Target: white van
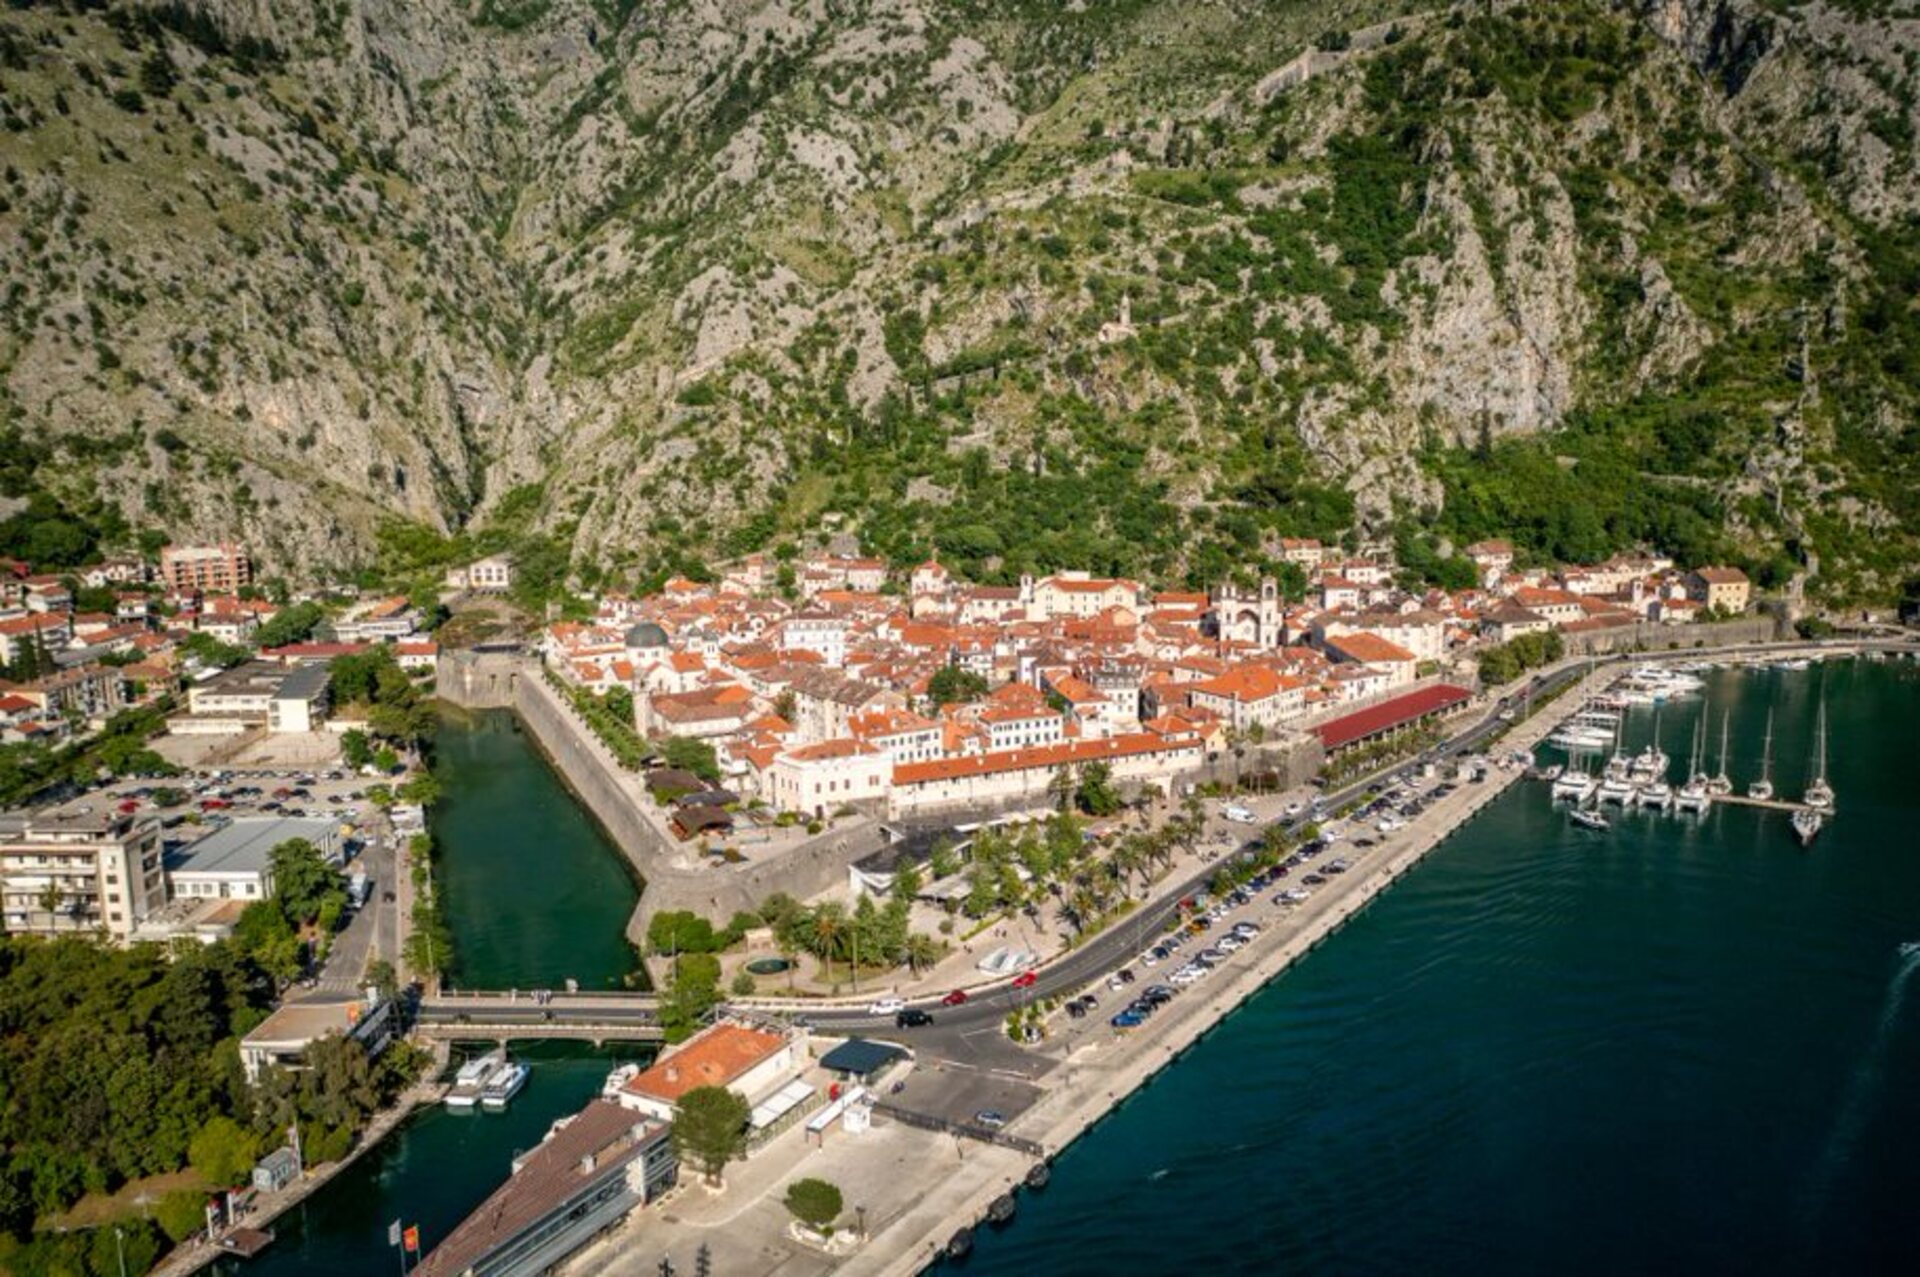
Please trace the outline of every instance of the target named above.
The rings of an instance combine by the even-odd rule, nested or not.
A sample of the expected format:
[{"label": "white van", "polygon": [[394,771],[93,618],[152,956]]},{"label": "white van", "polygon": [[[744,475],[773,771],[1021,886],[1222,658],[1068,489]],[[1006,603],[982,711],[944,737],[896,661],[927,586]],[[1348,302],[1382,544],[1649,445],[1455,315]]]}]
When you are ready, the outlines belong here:
[{"label": "white van", "polygon": [[1229,805],[1224,809],[1223,814],[1226,819],[1233,822],[1249,824],[1256,823],[1257,818],[1251,810],[1237,805]]}]

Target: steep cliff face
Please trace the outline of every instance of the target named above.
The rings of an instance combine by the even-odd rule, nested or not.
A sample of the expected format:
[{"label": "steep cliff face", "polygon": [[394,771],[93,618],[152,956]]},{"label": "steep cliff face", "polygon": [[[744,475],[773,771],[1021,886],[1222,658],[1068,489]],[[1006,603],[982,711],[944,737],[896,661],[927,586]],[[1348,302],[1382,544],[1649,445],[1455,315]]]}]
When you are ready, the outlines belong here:
[{"label": "steep cliff face", "polygon": [[1295,533],[1464,531],[1449,449],[1552,436],[1579,468],[1603,455],[1674,486],[1690,539],[1759,559],[1814,544],[1836,590],[1884,592],[1914,554],[1915,317],[1914,22],[1851,6],[1683,0],[1413,10],[1408,4],[767,0],[346,0],[321,7],[209,0],[189,5],[17,10],[0,19],[4,411],[15,429],[61,441],[39,481],[181,533],[239,532],[282,563],[363,563],[378,523],[397,516],[449,531],[490,521],[513,493],[582,563],[634,576],[762,543],[832,513],[900,556],[938,545],[986,572],[1078,558],[1203,580]]}]

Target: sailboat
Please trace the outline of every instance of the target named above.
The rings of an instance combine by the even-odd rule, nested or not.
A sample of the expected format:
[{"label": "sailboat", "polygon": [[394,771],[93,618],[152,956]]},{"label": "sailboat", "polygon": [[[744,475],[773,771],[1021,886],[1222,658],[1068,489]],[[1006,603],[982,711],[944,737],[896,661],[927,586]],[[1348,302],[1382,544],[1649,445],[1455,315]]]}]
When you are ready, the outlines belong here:
[{"label": "sailboat", "polygon": [[1762,776],[1749,787],[1748,794],[1751,798],[1762,801],[1772,800],[1774,787],[1770,777],[1771,757],[1771,742],[1773,722],[1773,714],[1770,708],[1763,747]]},{"label": "sailboat", "polygon": [[1810,845],[1821,830],[1824,822],[1822,813],[1809,807],[1796,808],[1791,817],[1791,827],[1799,838],[1803,846]]},{"label": "sailboat", "polygon": [[1642,783],[1658,781],[1663,782],[1670,763],[1670,757],[1660,748],[1660,732],[1661,708],[1656,705],[1652,739],[1633,760],[1629,768],[1629,779]]},{"label": "sailboat", "polygon": [[1827,778],[1826,737],[1826,717],[1823,699],[1818,714],[1816,761],[1814,776],[1806,789],[1803,800],[1807,807],[1820,811],[1829,811],[1833,808],[1835,796]]},{"label": "sailboat", "polygon": [[1551,795],[1556,800],[1570,800],[1577,806],[1582,805],[1593,795],[1597,782],[1588,774],[1582,760],[1575,759],[1571,761],[1551,785]]},{"label": "sailboat", "polygon": [[1629,778],[1630,761],[1621,748],[1620,737],[1620,728],[1616,728],[1615,748],[1604,769],[1604,777],[1595,791],[1596,801],[1601,804],[1612,802],[1625,805],[1631,801],[1635,789]]},{"label": "sailboat", "polygon": [[[1729,713],[1723,710],[1718,772],[1710,779],[1706,781],[1706,791],[1716,797],[1731,795],[1734,787],[1727,771],[1727,761],[1729,738]],[[1704,733],[1705,720],[1703,715],[1702,728]]]},{"label": "sailboat", "polygon": [[1675,806],[1682,811],[1705,812],[1712,804],[1711,783],[1702,770],[1706,718],[1703,713],[1696,724],[1688,779],[1674,795]]}]

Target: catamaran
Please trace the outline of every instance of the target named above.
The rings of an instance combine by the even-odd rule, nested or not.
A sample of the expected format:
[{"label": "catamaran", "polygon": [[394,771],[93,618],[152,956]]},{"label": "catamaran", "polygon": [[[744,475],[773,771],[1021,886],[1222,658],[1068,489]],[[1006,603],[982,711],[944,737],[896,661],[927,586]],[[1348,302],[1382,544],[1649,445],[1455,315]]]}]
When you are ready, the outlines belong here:
[{"label": "catamaran", "polygon": [[1762,776],[1749,787],[1748,794],[1751,798],[1762,801],[1772,800],[1774,793],[1774,787],[1770,777],[1771,755],[1771,742],[1773,722],[1773,714],[1770,708],[1763,746]]},{"label": "catamaran", "polygon": [[1552,783],[1551,795],[1554,800],[1568,800],[1580,806],[1591,798],[1598,782],[1581,767],[1570,763]]},{"label": "catamaran", "polygon": [[1707,811],[1712,803],[1711,783],[1702,770],[1702,757],[1706,721],[1704,713],[1696,724],[1690,760],[1689,778],[1674,794],[1674,804],[1679,810],[1697,812]]},{"label": "catamaran", "polygon": [[1658,777],[1641,787],[1637,794],[1637,802],[1640,807],[1660,811],[1665,811],[1670,808],[1674,800],[1673,790],[1664,778]]},{"label": "catamaran", "polygon": [[1630,780],[1644,784],[1656,780],[1663,780],[1670,766],[1670,757],[1660,748],[1660,709],[1656,706],[1652,739],[1633,760],[1628,769],[1628,776]]},{"label": "catamaran", "polygon": [[1824,704],[1822,699],[1818,716],[1816,762],[1814,776],[1808,786],[1803,798],[1805,805],[1818,811],[1830,811],[1834,805],[1835,795],[1827,779],[1826,736],[1826,720]]}]

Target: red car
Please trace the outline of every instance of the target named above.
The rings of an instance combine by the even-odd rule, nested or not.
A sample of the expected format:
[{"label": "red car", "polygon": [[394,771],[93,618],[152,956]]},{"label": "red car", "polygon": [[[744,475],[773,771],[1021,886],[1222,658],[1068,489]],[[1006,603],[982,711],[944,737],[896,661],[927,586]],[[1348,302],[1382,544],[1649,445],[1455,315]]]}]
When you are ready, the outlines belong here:
[{"label": "red car", "polygon": [[131,814],[138,811],[139,807],[139,801],[130,799],[124,801],[119,804],[119,811],[124,814]]},{"label": "red car", "polygon": [[1015,977],[1011,983],[1012,988],[1025,988],[1033,986],[1037,981],[1037,973],[1033,971],[1026,971]]},{"label": "red car", "polygon": [[229,808],[233,805],[229,800],[218,798],[209,798],[201,801],[199,805],[203,811],[213,811]]},{"label": "red car", "polygon": [[964,1004],[969,1001],[969,995],[963,990],[955,989],[942,998],[942,1006],[956,1006]]}]

